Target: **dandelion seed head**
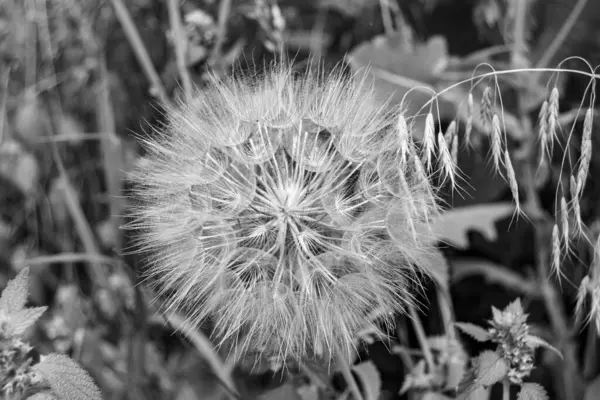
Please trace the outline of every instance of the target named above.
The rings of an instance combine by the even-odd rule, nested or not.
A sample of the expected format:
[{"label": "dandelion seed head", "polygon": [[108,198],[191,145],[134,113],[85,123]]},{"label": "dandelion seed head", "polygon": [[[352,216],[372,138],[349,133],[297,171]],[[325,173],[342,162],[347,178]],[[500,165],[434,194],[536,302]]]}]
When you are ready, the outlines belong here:
[{"label": "dandelion seed head", "polygon": [[[337,72],[327,75],[313,71],[297,77],[286,67],[277,67],[256,79],[212,80],[210,88],[196,94],[190,103],[177,105],[167,111],[168,123],[154,138],[146,140],[147,162],[133,175],[135,204],[129,228],[136,230],[134,249],[148,254],[146,275],[164,301],[164,310],[181,312],[196,326],[209,319],[214,323],[213,335],[216,345],[229,347],[231,355],[241,358],[254,352],[283,362],[315,356],[333,358],[338,348],[348,356],[354,349],[358,332],[370,327],[383,335],[382,327],[393,323],[391,311],[401,311],[414,301],[413,287],[418,285],[420,273],[426,271],[429,238],[428,221],[437,211],[436,193],[411,141],[406,120],[380,100],[368,84]],[[372,321],[370,315],[377,309],[384,309],[382,321]]]}]

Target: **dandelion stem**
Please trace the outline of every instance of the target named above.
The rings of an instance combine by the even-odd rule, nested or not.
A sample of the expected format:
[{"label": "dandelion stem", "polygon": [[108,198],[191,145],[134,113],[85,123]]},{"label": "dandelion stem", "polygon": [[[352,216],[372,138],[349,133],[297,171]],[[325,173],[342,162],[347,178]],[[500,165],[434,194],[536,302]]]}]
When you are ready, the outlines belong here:
[{"label": "dandelion stem", "polygon": [[348,357],[345,357],[338,345],[335,345],[337,355],[339,360],[339,364],[342,374],[344,378],[347,383],[350,390],[356,400],[363,400],[362,394],[353,375],[352,375]]},{"label": "dandelion stem", "polygon": [[115,14],[123,28],[127,37],[146,76],[153,86],[152,90],[156,93],[158,98],[166,104],[169,104],[169,98],[157,72],[153,65],[149,54],[134,23],[132,18],[129,13],[126,6],[122,0],[112,0],[113,7],[115,11]]},{"label": "dandelion stem", "polygon": [[190,102],[192,94],[192,85],[190,75],[186,64],[187,42],[187,38],[184,34],[181,21],[179,7],[179,0],[168,0],[168,9],[170,20],[173,44],[175,51],[177,67],[179,71],[180,78],[181,78],[186,100]]},{"label": "dandelion stem", "polygon": [[415,306],[409,305],[409,311],[412,323],[415,330],[416,335],[422,349],[424,357],[428,366],[430,372],[435,371],[435,365],[433,355],[430,347],[423,327],[417,312],[414,307]]},{"label": "dandelion stem", "polygon": [[502,382],[502,399],[505,400],[510,400],[510,382],[509,380],[505,378]]}]

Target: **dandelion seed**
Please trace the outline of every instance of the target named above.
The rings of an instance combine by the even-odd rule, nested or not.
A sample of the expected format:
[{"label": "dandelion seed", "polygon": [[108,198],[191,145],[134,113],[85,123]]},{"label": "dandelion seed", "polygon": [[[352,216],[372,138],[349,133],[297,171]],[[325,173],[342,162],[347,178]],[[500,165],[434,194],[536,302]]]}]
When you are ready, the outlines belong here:
[{"label": "dandelion seed", "polygon": [[510,190],[516,205],[517,212],[521,211],[520,210],[520,204],[518,186],[515,173],[512,164],[508,150],[505,150],[504,155],[505,166],[507,173],[507,178],[509,185]]},{"label": "dandelion seed", "polygon": [[500,170],[501,159],[503,151],[502,150],[502,134],[499,117],[495,113],[492,118],[492,123],[491,146],[492,158],[495,170],[498,171]]},{"label": "dandelion seed", "polygon": [[[164,310],[178,310],[186,315],[190,324],[199,325],[209,317],[214,323],[213,337],[216,345],[227,347],[236,359],[262,354],[277,363],[322,355],[333,358],[337,347],[348,357],[354,350],[356,335],[367,326],[384,337],[382,328],[369,317],[374,310],[383,309],[383,328],[393,325],[393,312],[402,311],[415,300],[408,284],[416,282],[427,261],[429,234],[427,224],[438,208],[432,180],[413,147],[405,118],[385,107],[365,82],[336,73],[325,76],[314,71],[298,78],[284,66],[267,72],[261,79],[220,80],[212,77],[210,88],[196,94],[192,102],[168,110],[166,131],[147,141],[148,161],[134,176],[136,205],[132,210],[129,228],[136,230],[134,251],[147,253],[146,277],[164,301]],[[425,139],[425,159],[430,169],[435,143],[433,116],[428,114]],[[453,179],[453,163],[442,134],[439,138],[446,175]]]}]

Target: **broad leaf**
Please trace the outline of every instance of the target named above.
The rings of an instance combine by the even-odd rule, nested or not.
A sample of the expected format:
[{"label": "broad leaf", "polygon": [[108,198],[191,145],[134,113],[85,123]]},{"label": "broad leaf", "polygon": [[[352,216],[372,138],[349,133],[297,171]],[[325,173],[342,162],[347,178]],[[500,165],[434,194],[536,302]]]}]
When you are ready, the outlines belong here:
[{"label": "broad leaf", "polygon": [[28,280],[29,268],[25,267],[13,280],[10,280],[0,296],[0,311],[2,311],[9,315],[17,312],[23,309],[27,301],[28,293]]},{"label": "broad leaf", "polygon": [[100,391],[90,376],[82,367],[65,355],[53,353],[47,356],[39,363],[32,368],[45,378],[52,389],[61,399],[78,400],[103,400]]},{"label": "broad leaf", "polygon": [[382,383],[380,375],[372,361],[368,361],[359,364],[352,367],[353,372],[357,375],[362,384],[364,400],[376,400],[380,397]]},{"label": "broad leaf", "polygon": [[470,323],[466,323],[456,322],[455,326],[468,335],[474,339],[480,342],[486,342],[490,340],[490,336],[487,330],[477,325]]},{"label": "broad leaf", "polygon": [[453,245],[461,249],[467,249],[469,245],[468,231],[475,230],[485,236],[488,241],[496,241],[497,235],[496,222],[513,214],[515,210],[513,203],[502,203],[484,204],[458,208],[453,209],[443,213],[432,222],[431,228],[437,240],[446,243]]},{"label": "broad leaf", "polygon": [[489,390],[483,387],[484,386],[479,386],[473,390],[463,396],[459,396],[458,399],[461,400],[489,400],[490,397]]},{"label": "broad leaf", "polygon": [[525,342],[530,346],[534,348],[541,347],[543,347],[555,353],[562,359],[563,357],[562,353],[556,348],[544,340],[534,335],[527,335],[525,338]]},{"label": "broad leaf", "polygon": [[518,395],[517,400],[549,400],[549,397],[546,391],[540,384],[536,383],[524,383],[521,387]]},{"label": "broad leaf", "polygon": [[444,395],[438,392],[428,391],[422,395],[421,400],[452,400],[452,398]]},{"label": "broad leaf", "polygon": [[493,351],[484,351],[477,357],[476,362],[477,368],[475,382],[477,385],[490,386],[501,381],[501,380],[505,378],[508,372],[508,367],[507,363],[500,355]]},{"label": "broad leaf", "polygon": [[14,313],[10,317],[10,323],[12,330],[12,335],[20,336],[24,334],[26,330],[36,322],[47,309],[47,307],[38,307],[26,308]]}]

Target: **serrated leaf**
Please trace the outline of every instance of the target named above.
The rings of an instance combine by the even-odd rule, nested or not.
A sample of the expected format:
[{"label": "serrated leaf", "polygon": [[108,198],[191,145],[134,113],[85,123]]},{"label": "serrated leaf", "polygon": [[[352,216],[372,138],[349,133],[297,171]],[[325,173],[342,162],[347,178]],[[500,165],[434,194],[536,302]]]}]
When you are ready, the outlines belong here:
[{"label": "serrated leaf", "polygon": [[28,293],[28,280],[29,268],[26,267],[13,279],[9,281],[6,287],[0,296],[0,311],[3,311],[9,315],[19,311],[23,309],[27,301]]},{"label": "serrated leaf", "polygon": [[496,223],[502,219],[512,215],[515,209],[513,203],[503,202],[501,203],[491,203],[457,208],[443,213],[432,222],[431,228],[437,240],[453,245],[461,249],[467,249],[469,246],[469,241],[468,232],[474,230],[482,234],[488,241],[492,242],[496,240],[498,233],[496,227]]},{"label": "serrated leaf", "polygon": [[497,322],[502,320],[503,319],[503,315],[502,311],[497,308],[493,306],[492,305],[492,310],[493,320]]},{"label": "serrated leaf", "polygon": [[27,398],[27,400],[60,400],[54,395],[48,391],[44,392],[40,392],[33,395]]},{"label": "serrated leaf", "polygon": [[421,400],[451,400],[453,399],[449,397],[442,394],[438,392],[428,391],[422,395]]},{"label": "serrated leaf", "polygon": [[56,394],[62,399],[75,400],[103,400],[100,391],[90,376],[81,366],[68,357],[61,354],[52,353],[44,357],[41,362],[32,367],[37,372],[43,376]]},{"label": "serrated leaf", "polygon": [[508,366],[505,360],[500,355],[493,351],[487,350],[480,353],[476,360],[476,365],[477,365],[475,382],[477,385],[490,386],[500,381],[505,378],[508,372]]},{"label": "serrated leaf", "polygon": [[521,389],[518,394],[517,400],[549,400],[549,397],[545,389],[540,384],[536,383],[524,383],[521,387]]},{"label": "serrated leaf", "polygon": [[471,391],[463,396],[459,396],[458,399],[461,400],[487,400],[490,398],[489,394],[489,390],[483,387],[484,386],[480,386],[475,388]]},{"label": "serrated leaf", "polygon": [[297,400],[302,400],[292,384],[288,383],[289,384],[285,384],[278,386],[278,387],[260,394],[257,398],[257,400],[276,400],[280,399]]},{"label": "serrated leaf", "polygon": [[507,305],[503,311],[504,313],[508,313],[514,315],[522,315],[524,314],[524,310],[521,303],[520,298],[517,298],[517,299]]},{"label": "serrated leaf", "polygon": [[11,314],[10,319],[10,323],[13,330],[12,331],[13,334],[19,336],[24,334],[26,330],[36,322],[47,309],[45,305],[44,307],[35,307],[23,309],[15,313]]},{"label": "serrated leaf", "polygon": [[487,330],[477,325],[471,323],[467,323],[455,322],[455,326],[468,335],[479,342],[486,342],[490,340],[490,336]]},{"label": "serrated leaf", "polygon": [[556,348],[541,338],[538,337],[534,335],[527,335],[524,340],[527,344],[533,348],[542,347],[543,347],[554,352],[562,359],[563,357],[562,353]]},{"label": "serrated leaf", "polygon": [[382,383],[380,375],[372,361],[367,361],[353,366],[352,369],[360,380],[362,384],[363,390],[364,400],[376,400],[380,397]]}]

